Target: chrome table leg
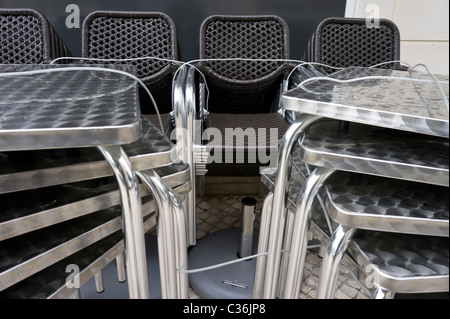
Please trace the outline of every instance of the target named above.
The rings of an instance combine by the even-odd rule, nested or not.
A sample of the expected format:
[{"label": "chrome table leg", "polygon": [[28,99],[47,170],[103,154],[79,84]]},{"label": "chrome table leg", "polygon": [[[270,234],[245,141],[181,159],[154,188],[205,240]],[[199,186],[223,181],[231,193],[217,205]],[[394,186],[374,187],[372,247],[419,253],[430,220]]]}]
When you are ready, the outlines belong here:
[{"label": "chrome table leg", "polygon": [[339,225],[332,235],[322,260],[321,271],[319,281],[317,296],[318,299],[329,299],[333,298],[336,289],[337,277],[340,263],[345,252],[352,237],[355,232],[355,228]]},{"label": "chrome table leg", "polygon": [[129,294],[131,299],[149,299],[148,279],[146,256],[144,235],[143,218],[141,208],[141,199],[139,193],[139,183],[135,173],[126,154],[120,146],[110,145],[112,146],[99,146],[98,148],[111,166],[117,179],[121,196],[123,225],[124,225],[124,232],[125,248]]},{"label": "chrome table leg", "polygon": [[188,264],[187,249],[186,218],[182,204],[177,194],[168,188],[161,179],[155,172],[150,170],[150,171],[136,173],[149,190],[151,191],[157,203],[158,211],[157,219],[158,235],[158,243],[162,297],[165,299],[188,298],[188,274],[182,272],[178,273],[178,270],[182,271],[187,269]]},{"label": "chrome table leg", "polygon": [[[261,211],[261,219],[259,233],[258,250],[257,252],[258,254],[267,252],[270,226],[270,223],[272,211],[271,212],[272,207],[273,193],[269,193],[266,197],[263,203]],[[252,295],[252,299],[261,299],[263,295],[264,276],[267,258],[266,256],[262,256],[257,259],[255,271],[254,283]]]},{"label": "chrome table leg", "polygon": [[103,276],[102,271],[98,271],[100,272],[96,273],[94,277],[96,289],[97,293],[100,293],[104,291],[104,287]]},{"label": "chrome table leg", "polygon": [[295,215],[292,237],[290,245],[289,258],[286,274],[286,284],[283,296],[283,298],[291,299],[296,298],[301,286],[304,262],[308,243],[308,220],[312,205],[319,190],[325,182],[326,180],[335,170],[329,168],[319,167],[310,174],[300,192],[297,202],[297,209]]},{"label": "chrome table leg", "polygon": [[298,118],[296,122],[291,125],[279,143],[278,154],[278,164],[277,175],[274,187],[273,196],[272,215],[271,217],[267,259],[264,283],[264,289],[263,298],[268,299],[272,299],[276,298],[280,263],[283,233],[286,215],[286,207],[288,184],[288,180],[290,175],[292,162],[291,155],[294,145],[302,135],[305,130],[311,125],[321,119],[321,117],[303,114]]}]

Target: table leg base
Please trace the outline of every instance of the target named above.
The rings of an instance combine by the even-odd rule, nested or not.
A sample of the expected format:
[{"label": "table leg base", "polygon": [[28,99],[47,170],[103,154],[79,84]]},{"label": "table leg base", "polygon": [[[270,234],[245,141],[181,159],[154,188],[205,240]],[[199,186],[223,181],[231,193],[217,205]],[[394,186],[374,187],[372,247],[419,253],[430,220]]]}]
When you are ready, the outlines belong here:
[{"label": "table leg base", "polygon": [[[205,299],[251,299],[252,295],[254,278],[256,263],[256,258],[210,270],[189,274],[190,283],[195,292],[201,297]],[[189,254],[189,270],[198,269],[215,265],[238,259],[238,253],[240,248],[241,230],[236,227],[231,229],[219,231],[206,236],[197,242],[197,245],[192,248]],[[256,234],[253,238],[253,252],[256,253],[258,239]]]},{"label": "table leg base", "polygon": [[[128,283],[126,280],[123,282],[119,282],[118,275],[115,259],[103,269],[104,292],[97,293],[94,278],[92,278],[80,287],[80,299],[129,299]],[[145,235],[145,240],[147,259],[148,278],[150,299],[162,299],[161,290],[157,242],[156,236]]]}]

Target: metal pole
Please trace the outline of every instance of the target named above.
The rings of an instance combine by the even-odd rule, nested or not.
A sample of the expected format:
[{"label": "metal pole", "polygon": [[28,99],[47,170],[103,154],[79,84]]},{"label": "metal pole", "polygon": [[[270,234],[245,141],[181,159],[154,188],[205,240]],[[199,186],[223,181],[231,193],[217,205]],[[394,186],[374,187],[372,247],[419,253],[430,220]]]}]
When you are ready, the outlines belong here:
[{"label": "metal pole", "polygon": [[257,202],[255,198],[247,197],[242,199],[241,204],[242,202],[242,213],[241,236],[241,240],[239,254],[239,258],[247,257],[252,255],[253,235],[254,224],[255,216],[255,209]]}]

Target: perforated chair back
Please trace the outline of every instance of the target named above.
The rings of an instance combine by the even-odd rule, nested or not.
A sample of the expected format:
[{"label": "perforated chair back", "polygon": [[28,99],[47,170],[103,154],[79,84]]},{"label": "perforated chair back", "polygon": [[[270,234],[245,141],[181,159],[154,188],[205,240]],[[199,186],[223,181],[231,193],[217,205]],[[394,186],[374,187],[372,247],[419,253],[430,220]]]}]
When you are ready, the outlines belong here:
[{"label": "perforated chair back", "polygon": [[[82,56],[86,58],[103,59],[130,59],[150,57],[154,57],[165,60],[152,59],[141,59],[118,62],[110,62],[115,64],[124,63],[136,65],[137,75],[149,88],[157,104],[160,113],[168,113],[172,110],[171,97],[173,72],[179,66],[166,60],[176,60],[180,60],[178,45],[177,33],[174,21],[165,14],[157,12],[124,12],[96,11],[87,16],[83,23],[82,38]],[[148,94],[140,87],[141,109],[142,114],[152,114],[156,113]],[[93,61],[92,63],[101,63]]]},{"label": "perforated chair back", "polygon": [[[289,28],[284,20],[276,16],[211,16],[202,23],[200,31],[200,59],[237,59],[232,61],[210,61],[201,63],[201,70],[206,76],[210,92],[209,111],[217,113],[265,113],[270,111],[284,75],[287,71],[287,63],[279,60],[289,59]],[[270,59],[279,61],[265,61]]]},{"label": "perforated chair back", "polygon": [[[303,60],[310,62],[317,62],[336,67],[343,67],[356,66],[367,67],[386,62],[393,61],[398,61],[400,58],[400,33],[398,28],[392,21],[385,19],[376,20],[380,25],[367,26],[366,19],[356,18],[328,18],[321,22],[309,42],[308,47],[303,56]],[[400,63],[390,63],[378,67],[383,68],[398,68]]]},{"label": "perforated chair back", "polygon": [[0,39],[1,43],[0,52],[0,64],[44,64],[49,63],[56,58],[61,57],[71,56],[70,51],[49,22],[44,15],[37,11],[32,9],[0,9]]}]

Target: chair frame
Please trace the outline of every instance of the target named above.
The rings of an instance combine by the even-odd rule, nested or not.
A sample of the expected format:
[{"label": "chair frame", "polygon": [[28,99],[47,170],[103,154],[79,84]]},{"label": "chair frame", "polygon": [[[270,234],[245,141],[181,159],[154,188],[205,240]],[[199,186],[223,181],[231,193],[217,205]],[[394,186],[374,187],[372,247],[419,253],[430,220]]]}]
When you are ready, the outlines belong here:
[{"label": "chair frame", "polygon": [[[188,233],[190,245],[196,245],[196,225],[195,202],[196,191],[195,176],[201,176],[200,187],[200,193],[205,183],[204,178],[207,172],[206,166],[209,155],[207,148],[202,142],[201,134],[209,115],[206,104],[206,84],[196,79],[196,70],[200,69],[203,75],[212,77],[218,81],[222,81],[226,87],[236,90],[254,88],[261,84],[276,78],[282,78],[277,98],[274,102],[277,106],[282,92],[287,88],[287,75],[292,66],[288,62],[280,61],[281,65],[265,76],[255,80],[235,80],[219,74],[210,67],[206,67],[203,60],[197,66],[186,66],[185,74],[185,80],[181,79],[174,81],[181,83],[178,89],[174,87],[174,112],[176,127],[183,129],[185,133],[176,133],[179,137],[177,145],[187,145],[179,149],[180,158],[191,166],[192,174],[192,190],[186,198],[188,216]],[[205,30],[210,22],[220,21],[231,22],[247,22],[274,21],[281,24],[283,31],[283,55],[280,60],[287,60],[289,56],[289,29],[287,23],[278,16],[226,16],[216,15],[206,18],[200,28],[200,60],[209,59],[206,50]]]}]

